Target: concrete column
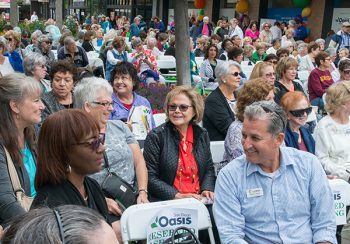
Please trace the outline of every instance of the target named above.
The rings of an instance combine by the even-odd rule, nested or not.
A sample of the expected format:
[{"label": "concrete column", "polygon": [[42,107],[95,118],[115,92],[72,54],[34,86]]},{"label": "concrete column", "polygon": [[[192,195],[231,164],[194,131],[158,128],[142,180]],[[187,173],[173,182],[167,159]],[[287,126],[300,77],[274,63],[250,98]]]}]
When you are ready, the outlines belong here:
[{"label": "concrete column", "polygon": [[10,2],[10,22],[13,27],[17,26],[18,24],[18,8],[17,1],[13,0],[11,1]]},{"label": "concrete column", "polygon": [[213,4],[213,0],[205,0],[205,9],[204,7],[205,16],[208,16],[210,20],[212,20]]},{"label": "concrete column", "polygon": [[63,22],[63,1],[61,0],[57,0],[55,1],[56,13],[56,25],[61,29]]},{"label": "concrete column", "polygon": [[249,0],[249,9],[248,16],[249,16],[251,20],[257,20],[258,22],[259,18],[259,12],[260,4],[260,0]]},{"label": "concrete column", "polygon": [[152,5],[152,17],[157,15],[157,0],[153,0]]},{"label": "concrete column", "polygon": [[316,1],[311,1],[311,14],[309,18],[308,16],[308,21],[307,26],[311,31],[310,37],[313,41],[314,40],[321,37],[323,24],[324,17],[328,17],[324,16],[325,6],[326,0],[318,0]]}]

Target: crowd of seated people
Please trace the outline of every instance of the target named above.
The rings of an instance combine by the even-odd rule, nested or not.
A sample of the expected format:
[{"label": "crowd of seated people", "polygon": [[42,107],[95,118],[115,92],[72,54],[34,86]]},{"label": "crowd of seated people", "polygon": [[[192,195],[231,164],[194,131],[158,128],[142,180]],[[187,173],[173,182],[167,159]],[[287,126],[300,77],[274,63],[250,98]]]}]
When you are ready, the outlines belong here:
[{"label": "crowd of seated people", "polygon": [[[144,97],[138,92],[146,87],[166,83],[157,62],[164,56],[171,55],[175,57],[175,34],[164,27],[164,23],[156,16],[150,29],[140,15],[131,23],[124,17],[114,23],[107,18],[79,25],[80,40],[65,28],[58,37],[47,31],[30,33],[7,30],[0,38],[0,197],[0,238],[4,229],[3,243],[16,243],[17,238],[34,238],[19,229],[32,230],[27,226],[30,220],[40,222],[44,230],[55,218],[68,223],[70,214],[87,213],[75,221],[90,221],[83,231],[99,230],[98,243],[122,243],[120,220],[126,208],[118,199],[111,198],[103,189],[106,178],[112,174],[122,179],[133,191],[133,205],[159,201],[192,198],[205,202],[211,218],[216,243],[234,243],[243,239],[258,243],[276,242],[287,243],[293,239],[293,231],[279,237],[273,227],[267,236],[262,227],[275,221],[278,226],[294,216],[303,223],[306,232],[301,234],[301,227],[294,224],[285,228],[295,231],[298,237],[319,242],[335,243],[335,218],[331,215],[332,198],[327,180],[336,178],[350,182],[350,121],[350,61],[348,48],[338,38],[350,38],[350,23],[343,23],[340,35],[335,33],[329,45],[322,39],[306,43],[298,37],[303,26],[300,20],[290,21],[289,25],[263,23],[261,31],[257,21],[252,21],[243,27],[236,18],[229,20],[223,17],[215,29],[208,16],[192,25],[189,52],[191,81],[185,81],[193,86],[173,86],[164,98],[164,123],[156,124],[150,97]],[[296,197],[311,200],[297,202],[300,207],[281,217],[278,209],[266,210],[265,222],[254,221],[255,216],[260,221],[261,213],[256,213],[255,204],[269,204],[284,192],[265,192],[270,183],[267,179],[289,181],[296,183],[285,192],[306,194],[304,185],[307,181],[311,186],[308,197],[301,195]],[[29,212],[18,200],[8,168],[12,160],[23,193],[33,199]],[[221,162],[213,162],[211,148],[212,141],[221,141],[224,153]],[[55,222],[52,234],[55,243],[63,242],[59,227]],[[242,189],[250,180],[262,182],[262,188]],[[290,167],[297,164],[299,168],[294,171],[306,181],[290,176]],[[205,232],[199,231],[201,243],[211,243]],[[316,207],[326,216],[323,221],[313,212]],[[237,219],[229,223],[223,219],[230,216],[229,210]],[[92,60],[102,60],[98,69]],[[254,180],[248,179],[250,174],[259,174]],[[74,205],[69,211],[60,205]],[[301,157],[309,164],[298,164]],[[318,187],[313,179],[313,175],[321,183]],[[251,198],[257,202],[247,204],[247,198]],[[308,214],[312,221],[304,222]],[[342,235],[338,228],[337,239]],[[243,171],[233,174],[234,169]]]}]

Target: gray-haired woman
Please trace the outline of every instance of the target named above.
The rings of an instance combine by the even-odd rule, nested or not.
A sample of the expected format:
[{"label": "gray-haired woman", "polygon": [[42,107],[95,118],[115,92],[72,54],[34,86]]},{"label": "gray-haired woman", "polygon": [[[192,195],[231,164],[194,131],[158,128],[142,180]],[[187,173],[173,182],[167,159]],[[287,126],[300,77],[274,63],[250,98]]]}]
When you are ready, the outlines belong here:
[{"label": "gray-haired woman", "polygon": [[39,38],[42,34],[43,33],[39,30],[34,31],[31,35],[31,44],[28,45],[24,50],[24,54],[26,57],[29,53],[33,52],[35,47],[37,48],[38,44],[38,40]]},{"label": "gray-haired woman", "polygon": [[44,79],[47,74],[46,58],[42,55],[38,53],[31,53],[26,56],[26,57],[23,62],[24,70],[26,75],[32,77],[39,82],[40,82],[41,86],[42,86],[43,92],[47,92],[51,91],[51,88],[50,81]]},{"label": "gray-haired woman", "polygon": [[7,50],[8,47],[6,46],[8,45],[7,41],[4,37],[0,37],[0,72],[2,76],[4,76],[10,73],[13,73],[14,71],[12,66],[9,60],[9,57],[5,56],[4,55],[4,54]]},{"label": "gray-haired woman", "polygon": [[46,64],[48,72],[50,72],[52,64],[56,59],[54,54],[51,49],[52,47],[52,40],[50,36],[46,35],[41,35],[38,39],[38,46],[33,48],[33,52],[39,53],[39,54],[43,55],[46,59]]},{"label": "gray-haired woman", "polygon": [[218,81],[219,87],[214,90],[207,98],[205,102],[205,107],[203,121],[203,126],[207,129],[211,141],[224,141],[229,127],[231,123],[235,120],[235,118],[233,110],[235,105],[236,97],[234,93],[239,86],[240,82],[240,66],[236,62],[232,61],[228,61],[226,62],[222,62],[217,65],[215,71],[216,80]]},{"label": "gray-haired woman", "polygon": [[[112,95],[113,89],[107,81],[101,78],[85,78],[75,87],[74,92],[75,107],[82,109],[89,113],[98,120],[101,129],[100,132],[105,134],[105,150],[111,172],[114,172],[136,189],[138,189],[137,203],[144,203],[148,202],[147,190],[148,176],[146,165],[141,151],[137,141],[132,133],[126,124],[119,120],[109,120],[109,115],[113,108]],[[120,216],[123,210],[114,199],[106,198],[108,209],[111,213]],[[108,169],[104,166],[101,171],[91,176],[101,184],[108,174]]]}]

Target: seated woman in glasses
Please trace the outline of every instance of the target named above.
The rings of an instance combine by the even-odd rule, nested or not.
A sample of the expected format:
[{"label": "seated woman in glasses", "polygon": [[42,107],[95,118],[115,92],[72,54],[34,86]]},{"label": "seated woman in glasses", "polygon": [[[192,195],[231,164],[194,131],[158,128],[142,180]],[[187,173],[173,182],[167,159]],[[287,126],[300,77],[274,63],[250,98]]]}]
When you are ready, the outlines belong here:
[{"label": "seated woman in glasses", "polygon": [[309,152],[315,155],[315,142],[308,128],[305,126],[307,121],[308,115],[312,112],[312,108],[310,107],[310,103],[304,93],[298,91],[294,92],[288,92],[285,94],[283,96],[280,103],[282,107],[285,111],[287,115],[288,125],[285,132],[285,142],[286,146],[295,148],[300,150]]},{"label": "seated woman in glasses", "polygon": [[45,57],[38,53],[30,52],[26,57],[23,62],[24,69],[26,75],[32,77],[36,80],[38,81],[41,86],[44,93],[51,91],[51,86],[50,81],[45,79],[46,73],[47,75],[46,59]]},{"label": "seated woman in glasses", "polygon": [[[101,78],[84,78],[75,88],[74,93],[75,107],[83,110],[87,112],[97,119],[100,127],[100,132],[105,134],[105,144],[106,151],[104,160],[107,158],[110,171],[116,174],[128,183],[134,190],[139,192],[137,199],[135,199],[135,203],[144,203],[148,202],[147,189],[147,168],[141,151],[137,141],[134,136],[125,123],[119,120],[108,120],[110,113],[113,109],[112,95],[113,89],[107,81]],[[106,198],[109,211],[117,216],[121,216],[123,211],[124,206],[118,204],[114,199]],[[108,174],[107,163],[105,162],[101,171],[97,172],[90,176],[95,179],[101,186]]]},{"label": "seated woman in glasses", "polygon": [[338,67],[340,75],[340,77],[339,82],[344,81],[349,81],[350,79],[350,59],[346,58],[347,59],[343,59],[339,62]]},{"label": "seated woman in glasses", "polygon": [[104,139],[104,134],[100,134],[100,130],[99,123],[89,114],[80,110],[74,109],[69,110],[62,110],[48,117],[42,125],[38,141],[38,151],[37,170],[35,180],[35,187],[38,191],[31,208],[45,207],[46,206],[52,208],[62,205],[72,204],[73,205],[85,206],[95,210],[101,214],[113,228],[119,217],[109,214],[105,197],[97,181],[87,176],[98,172],[102,169],[103,155],[105,149],[103,145]]},{"label": "seated woman in glasses", "polygon": [[229,61],[219,63],[215,70],[216,79],[219,83],[219,87],[217,88],[206,98],[205,105],[203,121],[203,127],[207,129],[211,141],[221,141],[225,140],[226,134],[228,129],[231,124],[235,119],[234,110],[236,99],[235,91],[239,87],[240,81],[240,66],[235,62]]},{"label": "seated woman in glasses", "polygon": [[272,84],[276,83],[275,82],[276,76],[275,70],[273,64],[272,64],[268,62],[258,62],[254,67],[250,76],[250,80],[260,78],[266,79],[268,81]]},{"label": "seated woman in glasses", "polygon": [[214,198],[214,188],[215,180],[213,163],[210,151],[210,143],[208,133],[196,124],[201,121],[203,114],[203,100],[199,94],[193,89],[185,86],[178,86],[168,93],[165,102],[165,108],[167,119],[166,123],[152,130],[147,137],[145,142],[144,155],[148,170],[148,186],[149,194],[156,200],[168,200],[186,198],[194,198],[200,200],[212,201]]}]

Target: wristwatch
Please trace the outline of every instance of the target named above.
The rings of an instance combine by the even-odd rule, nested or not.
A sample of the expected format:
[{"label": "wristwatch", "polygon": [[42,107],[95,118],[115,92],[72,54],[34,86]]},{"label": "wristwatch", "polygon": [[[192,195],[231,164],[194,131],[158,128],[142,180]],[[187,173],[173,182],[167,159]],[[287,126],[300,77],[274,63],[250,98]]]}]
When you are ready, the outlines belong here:
[{"label": "wristwatch", "polygon": [[147,195],[148,193],[147,189],[142,188],[138,190],[139,195],[140,193],[141,192],[145,192]]}]

